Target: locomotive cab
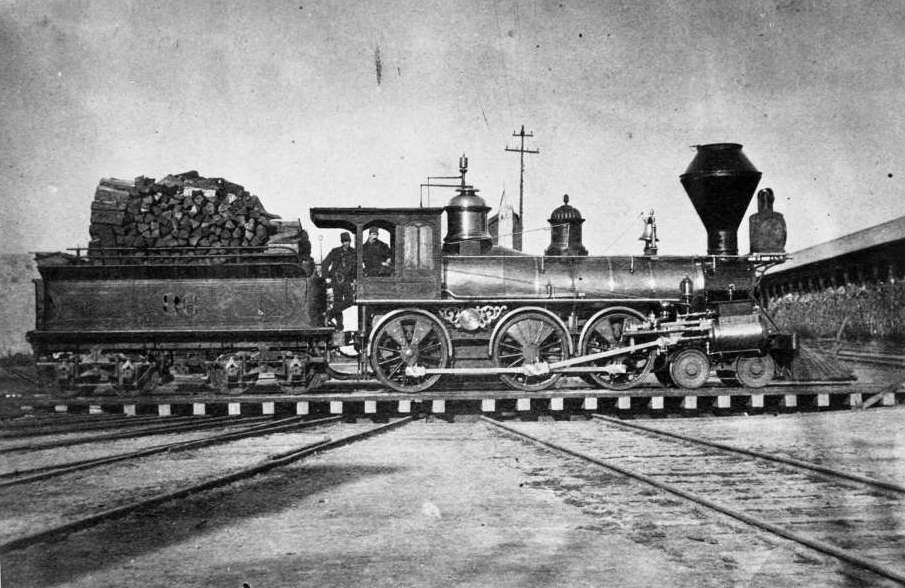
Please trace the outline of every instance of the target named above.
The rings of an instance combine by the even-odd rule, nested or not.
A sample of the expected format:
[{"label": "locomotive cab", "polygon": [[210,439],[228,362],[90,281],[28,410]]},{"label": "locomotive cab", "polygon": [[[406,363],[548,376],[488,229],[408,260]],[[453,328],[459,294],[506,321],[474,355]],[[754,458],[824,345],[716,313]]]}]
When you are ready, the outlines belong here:
[{"label": "locomotive cab", "polygon": [[[440,240],[442,208],[315,208],[311,209],[311,220],[318,228],[332,228],[346,230],[353,234],[357,253],[355,303],[363,304],[397,303],[402,300],[436,300],[440,294]],[[364,250],[371,228],[377,228],[380,233],[389,236],[390,261],[382,271],[365,271]]]}]

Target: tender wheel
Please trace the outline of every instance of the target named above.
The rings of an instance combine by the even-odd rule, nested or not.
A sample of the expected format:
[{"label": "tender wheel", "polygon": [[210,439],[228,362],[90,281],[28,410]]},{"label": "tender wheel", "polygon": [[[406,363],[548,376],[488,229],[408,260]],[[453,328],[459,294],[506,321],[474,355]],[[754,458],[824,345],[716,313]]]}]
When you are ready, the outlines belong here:
[{"label": "tender wheel", "polygon": [[442,326],[437,319],[427,314],[412,312],[406,312],[392,318],[380,326],[372,338],[370,358],[372,369],[381,383],[400,392],[413,393],[424,391],[434,385],[439,379],[441,375],[411,375],[406,372],[406,368],[446,368],[451,354]]},{"label": "tender wheel", "polygon": [[[550,363],[567,359],[569,347],[568,335],[554,319],[541,313],[527,312],[514,316],[502,325],[493,346],[492,358],[495,365],[499,367],[519,367],[540,362]],[[562,374],[548,374],[533,376],[521,374],[501,374],[500,379],[512,388],[527,391],[539,391],[549,388],[559,380]]]},{"label": "tender wheel", "polygon": [[[600,360],[586,364],[595,367],[609,367],[612,371],[589,373],[585,379],[600,387],[617,390],[629,389],[639,384],[652,370],[656,359],[656,350],[646,349],[629,354]],[[592,325],[580,351],[581,355],[587,355],[626,346],[631,344],[625,335],[626,327],[640,324],[644,318],[631,312],[617,311],[597,318]]]},{"label": "tender wheel", "polygon": [[220,394],[227,394],[229,389],[227,376],[225,371],[222,366],[214,364],[209,367],[208,376],[208,385],[216,392]]},{"label": "tender wheel", "polygon": [[148,372],[145,378],[137,387],[138,390],[141,395],[151,395],[162,382],[162,376],[160,371],[157,366],[152,366],[148,368]]},{"label": "tender wheel", "polygon": [[670,374],[674,382],[681,388],[692,389],[700,388],[707,381],[710,371],[710,362],[708,357],[703,351],[696,349],[686,349],[677,353],[675,357],[670,364]]},{"label": "tender wheel", "polygon": [[82,394],[82,389],[78,383],[78,377],[81,372],[81,367],[79,363],[67,363],[59,366],[59,370],[54,370],[54,374],[52,380],[48,380],[52,394],[58,397],[68,399],[77,397]]},{"label": "tender wheel", "polygon": [[[208,368],[208,384],[216,393],[224,395],[240,395],[245,391],[241,381],[242,372],[240,367],[243,357],[236,354],[226,354],[218,357]],[[234,380],[230,382],[229,371],[232,371]],[[236,380],[236,374],[238,374],[238,380]]]},{"label": "tender wheel", "polygon": [[745,356],[739,357],[736,361],[736,371],[735,376],[742,386],[749,388],[760,388],[765,386],[773,380],[775,369],[775,362],[769,354],[759,356]]}]

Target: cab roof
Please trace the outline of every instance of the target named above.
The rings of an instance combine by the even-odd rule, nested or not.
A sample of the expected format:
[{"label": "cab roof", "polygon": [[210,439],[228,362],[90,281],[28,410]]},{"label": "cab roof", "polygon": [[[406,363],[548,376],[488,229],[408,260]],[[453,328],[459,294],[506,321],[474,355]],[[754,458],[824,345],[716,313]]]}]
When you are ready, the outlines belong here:
[{"label": "cab roof", "polygon": [[430,222],[438,222],[445,208],[440,207],[410,207],[402,208],[352,207],[339,208],[333,207],[310,208],[310,216],[314,225],[319,228],[331,228],[357,231],[359,227],[374,225],[399,224],[403,222],[420,220]]}]

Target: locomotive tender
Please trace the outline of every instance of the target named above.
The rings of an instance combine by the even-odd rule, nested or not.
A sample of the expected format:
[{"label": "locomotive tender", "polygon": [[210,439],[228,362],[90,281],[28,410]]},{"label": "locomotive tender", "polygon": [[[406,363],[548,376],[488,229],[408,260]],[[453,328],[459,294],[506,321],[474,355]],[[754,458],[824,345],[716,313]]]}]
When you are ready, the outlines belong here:
[{"label": "locomotive tender", "polygon": [[[487,226],[488,206],[465,181],[467,160],[460,161],[461,185],[446,207],[378,208],[311,208],[310,218],[316,227],[350,231],[359,258],[354,307],[359,322],[352,336],[358,354],[355,369],[342,371],[339,350],[346,338],[327,324],[328,286],[304,254],[250,248],[211,255],[202,263],[178,250],[150,250],[142,257],[117,254],[38,261],[41,279],[36,281],[37,327],[28,335],[44,377],[67,395],[105,381],[125,395],[148,393],[175,373],[202,372],[213,389],[236,394],[267,372],[287,387],[309,388],[326,376],[372,378],[397,391],[415,393],[429,389],[444,375],[460,378],[494,374],[515,390],[538,391],[551,387],[564,376],[577,376],[598,387],[621,390],[637,386],[652,372],[664,386],[702,387],[714,367],[723,381],[760,388],[788,369],[797,344],[793,335],[777,332],[756,302],[757,271],[786,258],[780,247],[771,247],[769,237],[752,234],[752,247],[764,248],[739,256],[736,233],[761,176],[735,143],[701,145],[681,180],[708,233],[707,256],[658,256],[655,235],[649,235],[644,255],[589,257],[581,242],[582,215],[566,201],[550,217],[552,241],[544,256],[530,255],[493,245]],[[373,226],[389,233],[393,255],[389,275],[367,276],[361,270],[363,240]],[[441,241],[444,214],[447,230]]]}]

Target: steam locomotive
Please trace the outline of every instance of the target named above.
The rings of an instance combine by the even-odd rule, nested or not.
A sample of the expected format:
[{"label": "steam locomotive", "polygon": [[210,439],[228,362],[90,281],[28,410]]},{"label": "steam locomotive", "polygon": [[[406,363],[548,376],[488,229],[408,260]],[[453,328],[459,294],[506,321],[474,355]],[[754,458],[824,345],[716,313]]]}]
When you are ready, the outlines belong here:
[{"label": "steam locomotive", "polygon": [[[351,232],[362,269],[362,243],[373,226],[389,234],[392,258],[387,275],[357,275],[353,310],[357,323],[350,334],[337,331],[328,321],[329,287],[304,251],[245,250],[211,255],[205,264],[176,250],[147,251],[143,257],[93,255],[64,260],[43,256],[36,285],[36,329],[28,333],[41,373],[63,395],[73,395],[106,382],[123,395],[147,394],[176,373],[199,373],[219,393],[238,394],[266,373],[288,388],[309,389],[327,377],[374,379],[392,390],[408,393],[424,392],[445,376],[458,379],[494,375],[513,388],[526,391],[547,390],[563,377],[581,377],[592,386],[622,390],[642,384],[652,372],[663,386],[702,387],[714,369],[725,382],[760,388],[787,369],[796,352],[795,336],[776,330],[756,301],[758,271],[785,258],[773,224],[751,222],[751,254],[738,254],[737,230],[761,176],[736,143],[701,145],[681,180],[708,233],[707,256],[658,256],[653,217],[646,222],[644,255],[590,257],[581,241],[582,216],[567,200],[550,215],[551,243],[543,255],[530,255],[494,244],[488,229],[488,205],[466,181],[467,160],[461,159],[458,192],[445,207],[377,208],[312,208],[309,216],[316,227]],[[355,348],[352,366],[339,349]]]}]

